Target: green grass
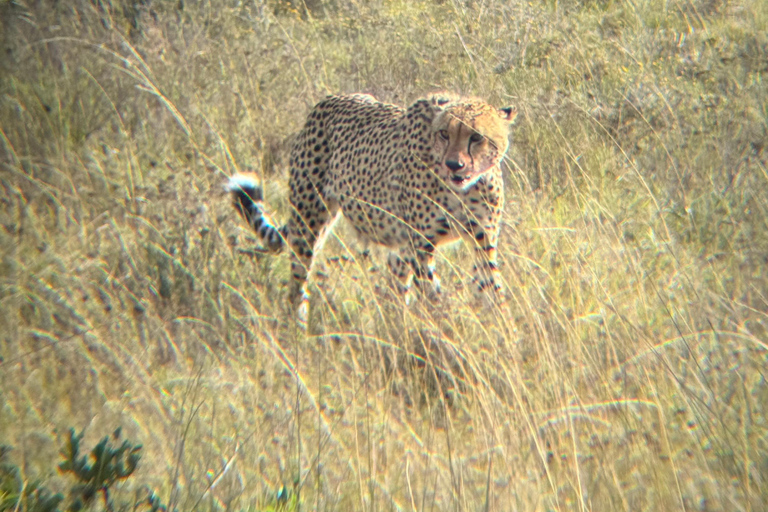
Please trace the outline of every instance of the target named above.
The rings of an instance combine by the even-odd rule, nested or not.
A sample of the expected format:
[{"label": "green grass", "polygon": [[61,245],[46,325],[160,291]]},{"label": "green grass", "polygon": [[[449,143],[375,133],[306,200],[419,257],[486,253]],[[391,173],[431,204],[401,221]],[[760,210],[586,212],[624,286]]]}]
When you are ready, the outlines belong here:
[{"label": "green grass", "polygon": [[[117,427],[144,449],[136,474],[112,491],[128,497],[147,485],[178,510],[270,510],[282,488],[290,490],[290,506],[306,510],[766,510],[768,462],[768,156],[768,8],[762,0],[676,0],[528,2],[387,1],[107,2],[72,0],[50,6],[0,0],[0,357],[0,443],[15,446],[9,456],[25,481],[43,481],[56,492],[58,452],[72,426],[90,447]],[[467,285],[471,256],[461,244],[441,251],[437,266],[446,292],[441,305],[405,307],[386,290],[386,266],[377,251],[366,261],[341,223],[319,256],[312,315],[306,332],[295,328],[286,303],[289,256],[244,255],[255,242],[222,190],[226,177],[243,169],[261,173],[270,212],[286,219],[288,150],[310,107],[328,93],[363,91],[402,105],[440,88],[517,106],[519,114],[505,173],[507,202],[500,254],[509,300],[494,311],[476,308]]]}]

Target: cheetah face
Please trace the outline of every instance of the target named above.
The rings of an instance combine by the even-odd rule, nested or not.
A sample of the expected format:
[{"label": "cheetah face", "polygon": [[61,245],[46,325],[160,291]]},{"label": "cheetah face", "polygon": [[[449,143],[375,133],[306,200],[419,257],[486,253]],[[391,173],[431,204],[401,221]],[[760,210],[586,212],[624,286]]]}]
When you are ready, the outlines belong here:
[{"label": "cheetah face", "polygon": [[487,172],[498,167],[507,150],[510,127],[517,113],[513,107],[498,109],[484,103],[476,102],[449,104],[435,119],[432,125],[433,137],[433,148],[437,174],[445,182],[458,191],[465,190],[474,184]]}]

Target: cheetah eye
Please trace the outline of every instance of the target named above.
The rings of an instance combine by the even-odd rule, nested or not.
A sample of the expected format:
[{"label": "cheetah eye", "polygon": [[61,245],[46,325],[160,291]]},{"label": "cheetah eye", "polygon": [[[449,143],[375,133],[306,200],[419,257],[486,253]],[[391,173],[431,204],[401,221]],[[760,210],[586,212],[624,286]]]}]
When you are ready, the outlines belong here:
[{"label": "cheetah eye", "polygon": [[449,140],[449,132],[446,130],[441,130],[438,132],[440,137],[445,140]]},{"label": "cheetah eye", "polygon": [[480,133],[474,132],[470,137],[470,142],[477,143],[475,142],[480,142],[484,138]]}]

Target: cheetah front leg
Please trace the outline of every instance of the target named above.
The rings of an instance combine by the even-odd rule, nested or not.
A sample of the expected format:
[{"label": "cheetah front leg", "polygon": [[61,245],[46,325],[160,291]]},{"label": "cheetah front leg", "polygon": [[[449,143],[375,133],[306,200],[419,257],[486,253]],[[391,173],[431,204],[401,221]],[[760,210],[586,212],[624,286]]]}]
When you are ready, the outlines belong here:
[{"label": "cheetah front leg", "polygon": [[395,284],[398,292],[405,297],[406,303],[410,303],[412,283],[416,283],[417,289],[432,302],[437,302],[440,292],[440,281],[435,272],[434,257],[434,245],[422,245],[418,247],[410,246],[403,247],[397,252],[391,252],[388,259],[388,265],[395,280]]},{"label": "cheetah front leg", "polygon": [[473,240],[475,263],[472,270],[472,282],[474,286],[474,296],[487,305],[498,304],[503,302],[504,291],[498,265],[497,252],[499,225],[489,225],[481,226],[472,221],[466,230]]},{"label": "cheetah front leg", "polygon": [[394,251],[390,252],[387,263],[392,277],[396,292],[406,298],[406,304],[410,299],[410,290],[413,278],[413,271],[411,266],[408,261],[409,256],[405,254],[402,249],[399,253]]}]

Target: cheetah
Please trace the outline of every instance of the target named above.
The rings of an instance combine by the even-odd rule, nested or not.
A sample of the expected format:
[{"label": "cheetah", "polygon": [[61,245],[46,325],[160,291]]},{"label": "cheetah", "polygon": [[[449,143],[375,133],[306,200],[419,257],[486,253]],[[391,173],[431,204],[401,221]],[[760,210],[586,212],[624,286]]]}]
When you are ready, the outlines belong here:
[{"label": "cheetah", "polygon": [[381,102],[369,95],[360,94],[329,96],[314,107],[296,140],[290,156],[290,202],[293,210],[288,223],[279,228],[264,211],[261,190],[254,175],[246,173],[231,176],[227,186],[236,208],[258,235],[266,251],[279,252],[287,243],[292,251],[290,299],[295,307],[306,306],[309,296],[307,280],[314,256],[335,220],[342,213],[365,243],[371,242],[391,249],[387,262],[399,292],[407,296],[413,282],[433,300],[437,299],[440,289],[434,266],[435,248],[461,238],[472,244],[476,255],[472,280],[480,297],[490,292],[497,298],[501,292],[496,254],[504,196],[500,164],[508,149],[510,130],[517,114],[515,107],[496,108],[480,100],[440,93],[416,101],[406,108]]}]

